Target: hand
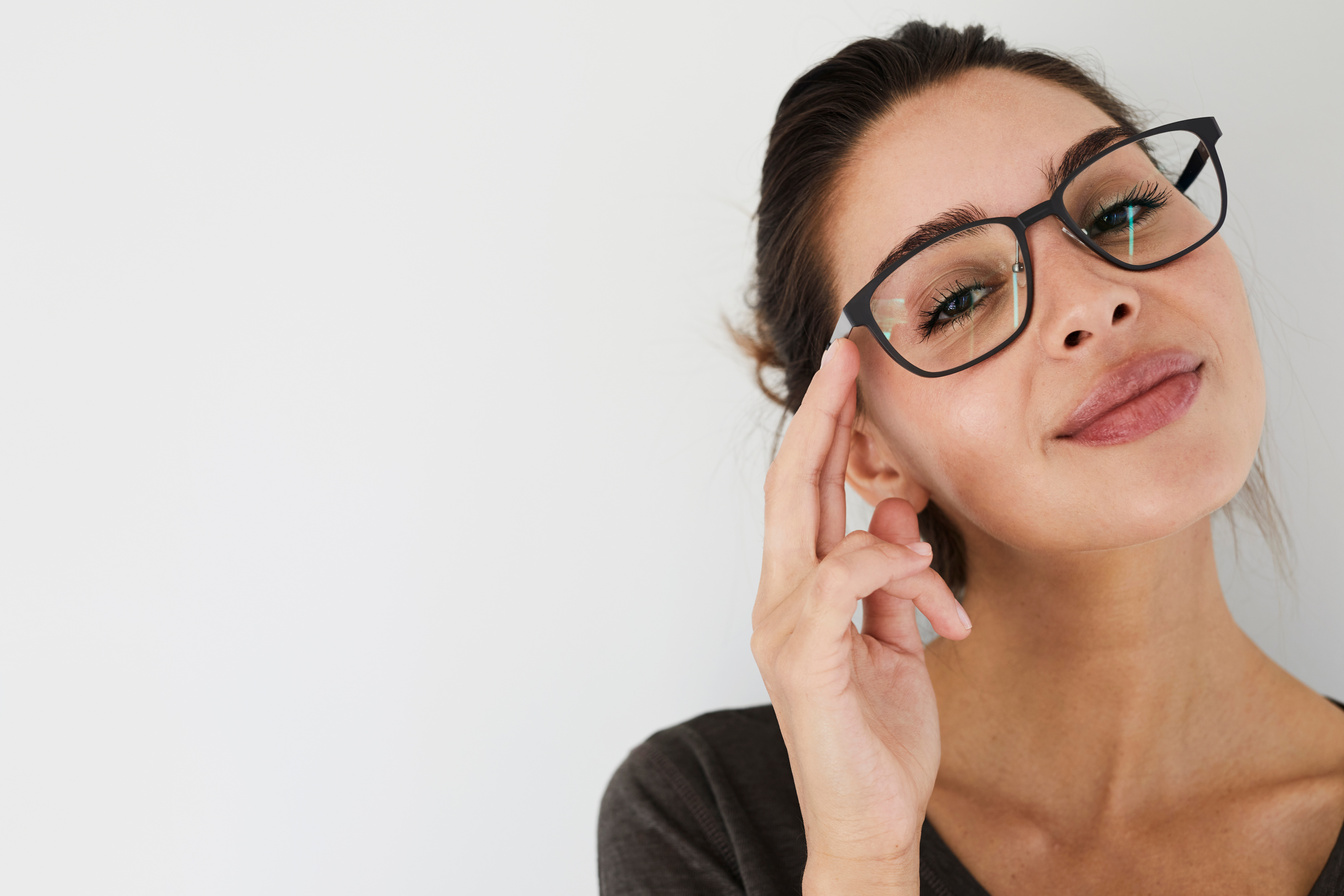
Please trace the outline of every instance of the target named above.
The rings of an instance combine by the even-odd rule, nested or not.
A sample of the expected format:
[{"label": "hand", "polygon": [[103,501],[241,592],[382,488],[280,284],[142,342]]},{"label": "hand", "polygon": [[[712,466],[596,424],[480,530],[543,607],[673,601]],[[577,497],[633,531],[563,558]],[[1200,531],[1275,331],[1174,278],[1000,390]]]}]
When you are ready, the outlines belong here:
[{"label": "hand", "polygon": [[[826,363],[813,379],[766,478],[765,545],[760,585],[753,613],[752,651],[776,712],[790,760],[805,827],[809,874],[819,867],[862,877],[866,869],[917,869],[920,831],[941,759],[937,707],[916,622],[917,606],[943,638],[962,639],[970,632],[958,614],[959,605],[939,575],[929,568],[931,551],[920,540],[916,515],[908,502],[892,497],[877,504],[869,531],[845,532],[845,474],[854,417],[859,353],[846,338],[836,343]],[[864,601],[862,633],[851,622],[860,599]]]}]

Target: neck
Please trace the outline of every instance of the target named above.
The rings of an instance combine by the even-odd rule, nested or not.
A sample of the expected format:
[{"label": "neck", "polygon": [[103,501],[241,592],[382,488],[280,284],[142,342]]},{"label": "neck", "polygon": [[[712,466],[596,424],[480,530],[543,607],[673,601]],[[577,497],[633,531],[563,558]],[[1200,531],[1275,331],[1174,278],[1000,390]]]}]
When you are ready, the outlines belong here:
[{"label": "neck", "polygon": [[980,564],[969,570],[964,603],[975,627],[965,642],[934,641],[926,652],[942,719],[945,777],[1039,807],[1045,803],[1071,822],[1095,827],[1109,820],[1122,823],[1159,808],[1173,794],[1224,785],[1249,732],[1265,727],[1247,722],[1291,681],[1237,626],[1228,609],[1218,581],[1208,519],[1164,540],[1121,550],[1045,558],[971,547]]}]

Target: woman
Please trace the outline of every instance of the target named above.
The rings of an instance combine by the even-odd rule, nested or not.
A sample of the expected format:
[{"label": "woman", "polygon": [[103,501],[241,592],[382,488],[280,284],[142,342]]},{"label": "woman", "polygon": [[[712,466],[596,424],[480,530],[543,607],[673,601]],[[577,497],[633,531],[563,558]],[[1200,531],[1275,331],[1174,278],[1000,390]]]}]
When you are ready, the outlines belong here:
[{"label": "woman", "polygon": [[[1344,710],[1276,666],[1233,622],[1216,577],[1209,518],[1244,487],[1264,484],[1255,462],[1265,408],[1262,370],[1243,285],[1218,229],[1227,202],[1213,119],[1197,119],[1143,134],[1129,109],[1075,65],[1048,54],[1010,50],[977,27],[959,31],[912,22],[886,40],[859,41],[799,79],[782,102],[766,156],[759,213],[756,358],[783,371],[784,405],[795,413],[766,481],[766,542],[751,645],[773,705],[709,714],[657,734],[630,754],[603,798],[599,851],[603,892],[1020,894],[1111,892],[1322,894],[1344,892]],[[844,482],[875,507],[870,530],[845,534]],[[915,606],[942,636],[924,648],[916,631]]]}]

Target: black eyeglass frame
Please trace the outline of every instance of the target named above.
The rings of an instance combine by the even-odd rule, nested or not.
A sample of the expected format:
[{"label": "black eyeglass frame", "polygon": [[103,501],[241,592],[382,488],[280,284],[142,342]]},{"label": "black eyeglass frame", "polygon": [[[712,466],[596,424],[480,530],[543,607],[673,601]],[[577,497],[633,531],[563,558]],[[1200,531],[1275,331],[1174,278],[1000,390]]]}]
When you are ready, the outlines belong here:
[{"label": "black eyeglass frame", "polygon": [[[926,241],[888,264],[844,306],[836,328],[827,343],[827,347],[859,326],[868,329],[891,358],[904,368],[919,376],[933,378],[950,375],[988,359],[1014,342],[1029,324],[1034,303],[1032,267],[1026,235],[1026,228],[1052,215],[1063,223],[1066,231],[1104,260],[1126,270],[1143,271],[1167,264],[1199,248],[1219,231],[1227,215],[1227,189],[1223,170],[1214,144],[1223,133],[1213,117],[1199,117],[1176,122],[1150,129],[1116,143],[1093,156],[1061,182],[1049,198],[1015,217],[986,218],[963,225]],[[900,355],[881,332],[869,303],[878,286],[899,267],[916,254],[931,245],[958,233],[987,224],[1001,224],[1010,228],[1016,237],[1026,278],[1027,298],[1022,322],[1004,342],[985,354],[965,364],[943,371],[933,372],[922,370]],[[1221,193],[1221,208],[1219,217],[1207,234],[1184,250],[1156,262],[1133,264],[1119,260],[1102,249],[1070,215],[1064,203],[1064,194],[1075,179],[1101,158],[1140,141],[1171,131],[1189,131],[1201,141],[1174,185],[1183,195],[1208,162],[1212,162]]]}]

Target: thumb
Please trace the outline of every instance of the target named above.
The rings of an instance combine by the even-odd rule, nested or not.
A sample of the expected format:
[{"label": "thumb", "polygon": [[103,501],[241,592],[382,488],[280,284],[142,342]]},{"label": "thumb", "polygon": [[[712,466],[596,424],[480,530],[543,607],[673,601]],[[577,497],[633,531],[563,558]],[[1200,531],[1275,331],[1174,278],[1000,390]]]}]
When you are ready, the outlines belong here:
[{"label": "thumb", "polygon": [[878,503],[874,510],[869,528],[870,532],[885,541],[895,544],[912,544],[921,540],[917,514],[909,502],[901,498],[886,498]]}]

